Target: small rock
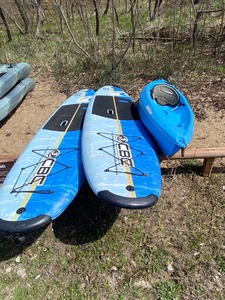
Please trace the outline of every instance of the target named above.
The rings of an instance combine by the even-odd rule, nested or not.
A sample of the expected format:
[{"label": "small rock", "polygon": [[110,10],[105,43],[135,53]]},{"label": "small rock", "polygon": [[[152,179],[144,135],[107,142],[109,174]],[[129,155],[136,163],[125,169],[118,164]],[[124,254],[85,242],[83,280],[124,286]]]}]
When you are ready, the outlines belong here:
[{"label": "small rock", "polygon": [[24,268],[20,268],[19,270],[18,268],[17,275],[20,276],[22,278],[24,278],[26,275],[26,270]]},{"label": "small rock", "polygon": [[143,280],[138,280],[140,281],[134,282],[134,286],[138,288],[148,288],[146,289],[151,288],[151,285],[149,284],[150,283]]},{"label": "small rock", "polygon": [[6,273],[10,273],[12,271],[12,267],[8,266],[10,267],[7,267],[5,271]]},{"label": "small rock", "polygon": [[19,255],[17,258],[16,256],[15,262],[20,263],[21,260]]},{"label": "small rock", "polygon": [[172,264],[174,263],[172,262],[168,264],[167,267],[168,272],[173,273],[174,272],[174,268]]},{"label": "small rock", "polygon": [[25,242],[26,239],[25,236],[21,236],[17,238],[19,239],[18,240],[21,242]]},{"label": "small rock", "polygon": [[112,266],[110,270],[110,272],[117,272],[118,270],[119,269],[115,266]]}]

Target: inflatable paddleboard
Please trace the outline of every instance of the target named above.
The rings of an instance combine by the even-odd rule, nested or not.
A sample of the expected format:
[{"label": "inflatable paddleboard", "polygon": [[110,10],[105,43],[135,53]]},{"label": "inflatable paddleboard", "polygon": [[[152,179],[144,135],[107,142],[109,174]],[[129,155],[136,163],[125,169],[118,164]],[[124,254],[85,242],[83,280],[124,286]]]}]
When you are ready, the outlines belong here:
[{"label": "inflatable paddleboard", "polygon": [[30,74],[31,70],[30,64],[23,62],[20,63],[16,64],[0,64],[0,98],[1,98],[16,85],[16,83],[26,78]]},{"label": "inflatable paddleboard", "polygon": [[99,198],[116,206],[123,208],[138,209],[150,207],[156,204],[161,192],[161,176],[160,165],[156,153],[154,143],[148,131],[140,120],[136,105],[132,99],[121,88],[114,86],[106,86],[99,89],[91,100],[86,112],[84,121],[82,137],[82,157],[85,174],[90,186],[94,192]]},{"label": "inflatable paddleboard", "polygon": [[21,81],[2,98],[0,100],[0,121],[4,119],[24,98],[28,93],[34,89],[35,85],[35,81],[31,78],[27,78]]},{"label": "inflatable paddleboard", "polygon": [[85,89],[78,92],[66,100],[58,109],[47,121],[34,137],[13,166],[5,180],[0,190],[0,231],[21,233],[35,230],[50,223],[52,219],[57,218],[67,207],[75,197],[85,179],[84,171],[82,166],[80,145],[81,141],[81,131],[84,114],[90,98],[94,95],[94,91]]}]

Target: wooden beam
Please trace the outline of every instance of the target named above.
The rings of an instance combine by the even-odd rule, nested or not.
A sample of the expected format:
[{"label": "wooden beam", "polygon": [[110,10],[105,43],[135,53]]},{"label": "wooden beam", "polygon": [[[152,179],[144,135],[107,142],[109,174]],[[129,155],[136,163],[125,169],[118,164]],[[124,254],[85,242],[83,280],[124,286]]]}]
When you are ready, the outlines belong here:
[{"label": "wooden beam", "polygon": [[3,183],[4,180],[8,174],[10,170],[14,164],[17,159],[17,157],[13,156],[6,156],[4,157],[0,157],[0,184]]},{"label": "wooden beam", "polygon": [[161,155],[159,157],[162,162],[162,160],[166,160],[185,159],[195,159],[200,158],[198,159],[205,158],[218,158],[225,157],[225,147],[220,147],[218,148],[210,148],[192,149],[186,149],[184,152],[184,156],[181,155],[181,151],[170,157],[165,156]]},{"label": "wooden beam", "polygon": [[[173,160],[194,159],[203,159],[202,175],[205,176],[210,176],[212,171],[214,162],[216,158],[221,158],[225,157],[225,147],[219,147],[217,148],[212,148],[190,149],[186,149],[184,152],[184,156],[182,156],[181,151],[170,157],[159,155],[159,159],[161,163],[164,160]],[[18,157],[18,156],[14,155],[16,156],[4,156],[0,157],[0,185],[4,180],[8,174],[10,170],[16,161]]]},{"label": "wooden beam", "polygon": [[215,158],[205,158],[203,162],[202,172],[203,176],[210,176],[213,168],[213,164],[215,160]]},{"label": "wooden beam", "polygon": [[198,159],[204,159],[203,163],[202,174],[204,176],[210,176],[212,171],[213,165],[214,162],[216,158],[221,158],[225,157],[225,147],[219,147],[217,148],[211,148],[191,149],[187,149],[184,151],[184,155],[182,157],[181,151],[170,157],[159,155],[159,158],[160,162],[164,160],[169,160]]}]

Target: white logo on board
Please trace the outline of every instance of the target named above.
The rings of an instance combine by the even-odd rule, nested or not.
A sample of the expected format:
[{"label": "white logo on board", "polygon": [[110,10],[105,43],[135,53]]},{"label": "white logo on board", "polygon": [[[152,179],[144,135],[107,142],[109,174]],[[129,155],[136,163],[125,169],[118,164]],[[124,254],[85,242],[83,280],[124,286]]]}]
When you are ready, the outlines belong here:
[{"label": "white logo on board", "polygon": [[47,154],[47,158],[43,161],[42,161],[40,165],[36,171],[35,174],[30,181],[29,184],[33,184],[35,183],[40,186],[41,185],[43,185],[47,177],[51,171],[56,161],[56,157],[60,154],[60,151],[58,150],[52,150]]},{"label": "white logo on board", "polygon": [[128,139],[126,136],[122,135],[118,135],[117,137],[116,135],[116,139],[118,143],[117,146],[117,150],[118,156],[120,163],[121,166],[125,166],[134,167],[134,162],[132,156],[131,150],[129,145],[128,143]]}]

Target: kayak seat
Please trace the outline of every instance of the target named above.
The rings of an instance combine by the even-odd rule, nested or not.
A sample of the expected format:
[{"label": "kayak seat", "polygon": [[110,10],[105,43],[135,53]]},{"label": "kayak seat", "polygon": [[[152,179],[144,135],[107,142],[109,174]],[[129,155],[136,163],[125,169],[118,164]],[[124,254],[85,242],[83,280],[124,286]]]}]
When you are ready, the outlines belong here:
[{"label": "kayak seat", "polygon": [[180,100],[180,97],[178,93],[173,87],[169,86],[166,84],[158,84],[152,89],[151,94],[152,99],[153,99],[159,104],[163,106],[168,105],[173,106],[177,106]]}]

